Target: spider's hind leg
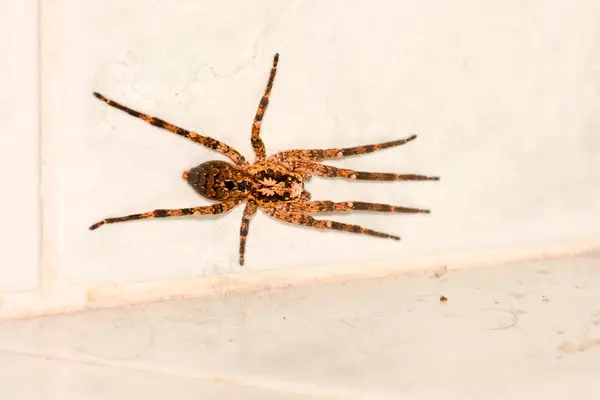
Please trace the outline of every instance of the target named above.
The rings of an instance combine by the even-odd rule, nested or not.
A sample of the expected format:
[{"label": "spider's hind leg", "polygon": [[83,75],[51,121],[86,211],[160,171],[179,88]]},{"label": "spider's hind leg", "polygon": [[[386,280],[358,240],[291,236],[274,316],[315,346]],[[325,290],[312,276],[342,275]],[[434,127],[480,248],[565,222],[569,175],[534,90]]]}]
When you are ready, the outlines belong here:
[{"label": "spider's hind leg", "polygon": [[375,144],[357,146],[346,148],[317,149],[303,150],[290,150],[281,152],[276,155],[280,161],[284,160],[288,158],[302,159],[314,161],[321,161],[327,159],[338,159],[351,156],[366,154],[405,144],[417,138],[416,134],[402,139]]},{"label": "spider's hind leg", "polygon": [[435,181],[439,180],[439,177],[433,177],[415,174],[403,174],[389,173],[369,172],[357,171],[349,169],[339,168],[310,161],[299,160],[295,163],[294,170],[305,171],[324,177],[338,177],[353,180],[364,180],[387,181],[419,181],[428,180]]},{"label": "spider's hind leg", "polygon": [[305,226],[323,230],[336,230],[353,233],[397,240],[400,240],[400,237],[384,233],[361,227],[361,226],[343,223],[335,221],[325,220],[318,220],[310,216],[304,214],[292,213],[276,208],[271,208],[266,210],[266,213],[276,219],[292,224]]},{"label": "spider's hind leg", "polygon": [[308,201],[304,202],[295,202],[282,205],[281,208],[292,213],[300,213],[304,214],[313,213],[342,212],[360,211],[383,212],[408,213],[430,213],[430,211],[426,209],[422,209],[398,206],[395,206],[387,204],[352,201],[339,202],[327,201]]}]

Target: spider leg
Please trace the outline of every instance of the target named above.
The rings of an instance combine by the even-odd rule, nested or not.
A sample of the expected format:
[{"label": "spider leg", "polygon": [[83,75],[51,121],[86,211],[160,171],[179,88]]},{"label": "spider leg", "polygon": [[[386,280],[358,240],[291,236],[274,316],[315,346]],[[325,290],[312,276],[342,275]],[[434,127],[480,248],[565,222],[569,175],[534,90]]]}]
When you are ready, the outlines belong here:
[{"label": "spider leg", "polygon": [[177,209],[160,209],[138,214],[127,215],[129,216],[108,218],[98,222],[89,227],[90,230],[94,230],[103,225],[113,223],[143,219],[160,218],[186,216],[192,215],[194,216],[211,215],[220,214],[229,211],[238,204],[241,200],[235,200],[207,206]]},{"label": "spider leg", "polygon": [[169,131],[193,141],[218,152],[228,157],[237,165],[245,166],[249,164],[242,155],[237,151],[224,143],[210,137],[203,136],[176,126],[161,119],[147,115],[129,108],[103,96],[95,91],[94,96],[111,106],[123,111],[133,116],[141,119],[152,125]]},{"label": "spider leg", "polygon": [[257,160],[264,160],[266,156],[266,150],[263,142],[260,136],[260,132],[263,116],[269,103],[269,99],[277,69],[279,54],[275,54],[270,74],[264,93],[260,101],[254,120],[252,127],[251,142],[255,152]]},{"label": "spider leg", "polygon": [[249,223],[250,219],[254,216],[258,208],[257,204],[253,201],[247,201],[243,214],[240,232],[239,262],[242,267],[244,264],[244,259],[246,240],[248,233],[249,227]]},{"label": "spider leg", "polygon": [[281,209],[291,213],[312,213],[335,212],[365,211],[384,212],[411,213],[430,213],[430,210],[397,206],[385,204],[350,201],[343,202],[321,201],[310,201],[308,202],[296,202],[286,203],[280,206]]},{"label": "spider leg", "polygon": [[415,180],[419,181],[426,180],[439,180],[439,177],[432,177],[414,174],[400,174],[390,173],[368,172],[357,171],[349,169],[338,168],[309,161],[300,160],[295,163],[295,169],[302,171],[307,171],[316,175],[326,177],[339,177],[352,180],[364,180],[387,181],[404,181]]},{"label": "spider leg", "polygon": [[319,149],[303,150],[290,150],[281,152],[275,155],[281,162],[288,158],[305,159],[315,161],[321,161],[327,159],[338,159],[351,156],[366,154],[385,149],[397,146],[402,145],[416,139],[417,135],[412,135],[412,136],[405,138],[377,144],[364,145],[346,148]]},{"label": "spider leg", "polygon": [[305,214],[291,213],[275,207],[264,210],[266,213],[276,219],[292,224],[306,226],[323,230],[337,230],[354,233],[361,234],[383,238],[387,238],[397,240],[401,239],[397,236],[391,235],[369,229],[356,225],[348,224],[327,220],[318,220]]}]

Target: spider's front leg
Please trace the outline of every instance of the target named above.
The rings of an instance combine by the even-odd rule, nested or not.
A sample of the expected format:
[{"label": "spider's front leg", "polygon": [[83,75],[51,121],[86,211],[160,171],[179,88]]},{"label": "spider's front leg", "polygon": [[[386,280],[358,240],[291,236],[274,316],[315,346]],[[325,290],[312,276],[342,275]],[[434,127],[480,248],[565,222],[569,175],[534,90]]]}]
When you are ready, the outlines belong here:
[{"label": "spider's front leg", "polygon": [[218,152],[230,158],[236,165],[243,166],[249,165],[242,155],[236,150],[224,143],[210,137],[200,135],[195,132],[189,131],[174,125],[159,118],[148,115],[138,111],[134,110],[115,101],[107,98],[100,93],[94,92],[94,96],[100,100],[113,107],[125,112],[130,115],[140,119],[154,126],[164,129],[202,145],[210,149]]},{"label": "spider's front leg", "polygon": [[251,142],[255,152],[257,160],[264,160],[266,157],[266,150],[263,142],[260,136],[261,125],[264,114],[269,103],[269,99],[277,69],[279,54],[275,54],[270,74],[264,93],[260,101],[254,120],[252,127]]},{"label": "spider's front leg", "polygon": [[107,218],[92,225],[89,229],[94,230],[103,225],[112,223],[123,222],[132,220],[147,219],[172,217],[191,216],[214,215],[223,213],[228,211],[240,203],[240,200],[234,200],[208,206],[177,209],[159,209],[144,213],[128,215],[129,216]]}]

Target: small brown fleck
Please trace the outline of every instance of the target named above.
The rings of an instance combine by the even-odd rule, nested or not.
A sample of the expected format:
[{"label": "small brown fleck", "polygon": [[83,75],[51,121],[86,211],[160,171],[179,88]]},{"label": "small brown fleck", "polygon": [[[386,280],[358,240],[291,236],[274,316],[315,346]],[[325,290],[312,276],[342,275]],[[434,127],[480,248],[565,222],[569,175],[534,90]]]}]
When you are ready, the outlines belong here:
[{"label": "small brown fleck", "polygon": [[448,301],[448,298],[443,295],[441,295],[439,301],[442,303],[444,303]]},{"label": "small brown fleck", "polygon": [[447,265],[444,265],[443,267],[434,272],[433,276],[431,277],[438,279],[440,278],[448,272],[448,270]]}]

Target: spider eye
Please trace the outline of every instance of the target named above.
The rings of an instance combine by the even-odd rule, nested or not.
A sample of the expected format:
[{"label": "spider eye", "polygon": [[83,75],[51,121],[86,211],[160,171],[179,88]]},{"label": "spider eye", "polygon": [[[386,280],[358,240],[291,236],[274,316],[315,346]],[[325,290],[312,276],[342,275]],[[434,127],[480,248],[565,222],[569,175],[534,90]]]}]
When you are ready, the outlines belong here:
[{"label": "spider eye", "polygon": [[234,183],[231,181],[226,181],[225,184],[226,189],[228,190],[232,190],[234,187]]},{"label": "spider eye", "polygon": [[251,186],[250,182],[244,181],[239,184],[239,188],[243,191],[249,190]]}]

